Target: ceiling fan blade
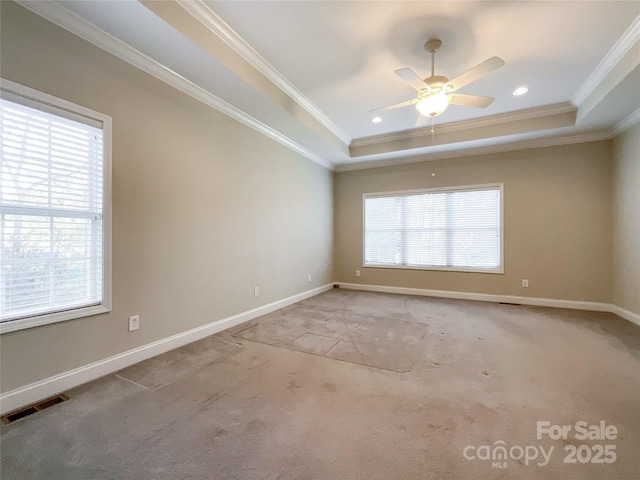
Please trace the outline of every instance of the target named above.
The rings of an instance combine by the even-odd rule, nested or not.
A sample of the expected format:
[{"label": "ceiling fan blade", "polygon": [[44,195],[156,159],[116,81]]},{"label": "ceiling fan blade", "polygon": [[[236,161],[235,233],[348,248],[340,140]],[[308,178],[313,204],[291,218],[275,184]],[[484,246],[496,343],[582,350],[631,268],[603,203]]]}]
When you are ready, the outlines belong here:
[{"label": "ceiling fan blade", "polygon": [[412,99],[407,101],[406,101],[386,106],[370,110],[370,113],[402,107],[414,104],[418,102],[418,99]]},{"label": "ceiling fan blade", "polygon": [[487,60],[472,68],[466,72],[451,80],[443,87],[448,92],[457,90],[491,72],[503,66],[506,63],[500,57],[494,56]]},{"label": "ceiling fan blade", "polygon": [[454,93],[449,95],[452,99],[450,104],[468,106],[481,108],[485,108],[491,104],[494,100],[493,97],[470,95],[466,95]]},{"label": "ceiling fan blade", "polygon": [[402,68],[394,71],[398,76],[411,86],[418,91],[429,87],[412,69],[408,68]]}]

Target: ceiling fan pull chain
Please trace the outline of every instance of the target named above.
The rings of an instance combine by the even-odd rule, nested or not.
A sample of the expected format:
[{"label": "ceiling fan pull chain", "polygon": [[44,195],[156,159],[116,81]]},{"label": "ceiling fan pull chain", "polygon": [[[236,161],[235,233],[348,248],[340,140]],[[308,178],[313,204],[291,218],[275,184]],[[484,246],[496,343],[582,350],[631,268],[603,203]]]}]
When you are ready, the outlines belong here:
[{"label": "ceiling fan pull chain", "polygon": [[436,144],[435,143],[435,130],[434,121],[434,117],[431,117],[431,121],[432,125],[431,127],[432,139],[432,145]]}]

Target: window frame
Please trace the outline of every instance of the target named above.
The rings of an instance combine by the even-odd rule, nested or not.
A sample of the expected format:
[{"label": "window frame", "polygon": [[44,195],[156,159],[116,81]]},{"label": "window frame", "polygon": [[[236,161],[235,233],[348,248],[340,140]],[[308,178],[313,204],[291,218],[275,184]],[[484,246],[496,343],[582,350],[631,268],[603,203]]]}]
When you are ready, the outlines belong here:
[{"label": "window frame", "polygon": [[103,264],[102,299],[101,304],[44,313],[0,322],[0,334],[7,333],[109,312],[112,310],[112,201],[111,197],[112,183],[112,120],[110,116],[8,80],[0,77],[0,96],[10,101],[18,102],[22,101],[24,105],[67,118],[76,120],[80,117],[88,121],[97,122],[102,125],[103,139],[102,184],[103,192],[102,204],[103,232]]},{"label": "window frame", "polygon": [[[413,270],[439,271],[469,273],[496,274],[504,274],[504,183],[492,183],[488,184],[484,184],[453,186],[422,189],[381,192],[371,192],[362,194],[362,268],[375,268],[390,269]],[[408,265],[396,265],[368,264],[366,261],[366,198],[392,197],[416,195],[428,193],[440,193],[485,190],[498,189],[500,193],[500,265],[498,269],[485,269],[465,267],[426,266]]]}]

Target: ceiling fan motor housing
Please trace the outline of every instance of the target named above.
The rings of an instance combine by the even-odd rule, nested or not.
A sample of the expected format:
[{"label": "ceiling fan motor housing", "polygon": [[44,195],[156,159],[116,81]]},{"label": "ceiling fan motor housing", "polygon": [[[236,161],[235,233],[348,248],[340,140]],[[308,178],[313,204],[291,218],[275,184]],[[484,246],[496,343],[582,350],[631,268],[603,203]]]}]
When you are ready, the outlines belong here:
[{"label": "ceiling fan motor housing", "polygon": [[443,76],[432,76],[423,80],[428,86],[429,88],[419,92],[419,98],[423,98],[429,95],[440,92],[445,84],[449,81],[447,77]]}]

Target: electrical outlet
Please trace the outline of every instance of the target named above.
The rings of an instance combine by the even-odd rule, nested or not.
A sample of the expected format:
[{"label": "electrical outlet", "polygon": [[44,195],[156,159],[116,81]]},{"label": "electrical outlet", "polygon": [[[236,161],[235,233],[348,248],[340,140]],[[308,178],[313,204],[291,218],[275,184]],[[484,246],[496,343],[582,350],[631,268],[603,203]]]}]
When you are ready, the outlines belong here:
[{"label": "electrical outlet", "polygon": [[359,277],[360,277],[361,274],[360,270],[356,270],[356,276]]},{"label": "electrical outlet", "polygon": [[254,287],[254,296],[257,297],[259,296],[259,287]]},{"label": "electrical outlet", "polygon": [[529,287],[529,283],[528,279],[523,279],[522,282],[522,287],[527,288]]},{"label": "electrical outlet", "polygon": [[310,273],[308,276],[308,282],[311,282],[312,280],[312,276]]},{"label": "electrical outlet", "polygon": [[140,320],[139,315],[133,315],[135,316],[130,316],[128,320],[129,324],[129,328],[128,326],[129,331],[134,331],[139,329],[140,324]]}]

